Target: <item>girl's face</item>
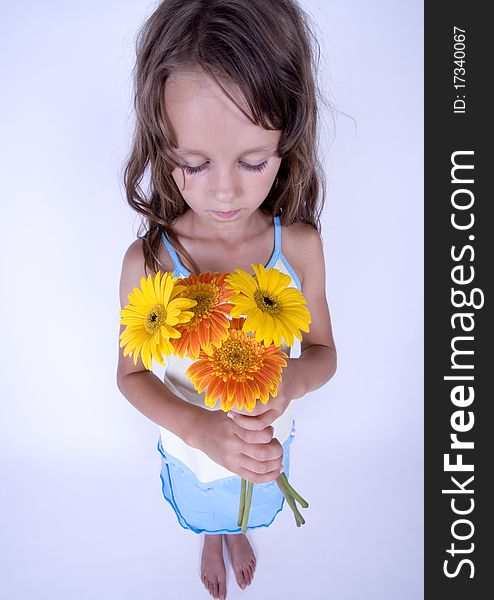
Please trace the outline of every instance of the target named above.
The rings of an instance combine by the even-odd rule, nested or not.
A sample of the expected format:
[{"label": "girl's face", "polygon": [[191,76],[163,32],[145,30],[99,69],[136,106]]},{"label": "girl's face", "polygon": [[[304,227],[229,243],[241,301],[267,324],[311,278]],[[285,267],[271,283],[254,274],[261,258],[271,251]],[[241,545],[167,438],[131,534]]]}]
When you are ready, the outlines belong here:
[{"label": "girl's face", "polygon": [[[212,79],[201,73],[183,71],[168,78],[165,88],[165,103],[169,122],[176,136],[178,147],[176,151],[181,159],[185,174],[178,167],[172,171],[172,175],[187,205],[200,217],[212,225],[223,223],[222,227],[230,227],[229,223],[239,223],[254,213],[264,200],[273,184],[281,162],[277,152],[277,146],[281,135],[281,131],[269,131],[253,124],[247,118],[223,92]],[[242,100],[233,87],[228,86],[228,90],[239,104]],[[242,103],[243,108],[248,112],[246,105]]]}]

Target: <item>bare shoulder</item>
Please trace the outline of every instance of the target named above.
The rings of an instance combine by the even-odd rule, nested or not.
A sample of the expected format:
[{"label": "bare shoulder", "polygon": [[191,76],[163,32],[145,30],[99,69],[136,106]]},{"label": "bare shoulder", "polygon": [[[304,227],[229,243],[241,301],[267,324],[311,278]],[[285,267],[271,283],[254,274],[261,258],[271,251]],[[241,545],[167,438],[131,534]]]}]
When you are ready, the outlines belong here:
[{"label": "bare shoulder", "polygon": [[[134,287],[138,285],[141,277],[151,274],[149,268],[145,272],[144,242],[142,238],[137,238],[128,247],[124,255],[122,265],[122,275],[137,282]],[[173,262],[163,243],[161,243],[158,252],[158,259],[163,271],[173,271],[174,267]]]},{"label": "bare shoulder", "polygon": [[131,266],[136,267],[138,263],[144,262],[143,238],[138,238],[130,244],[125,253],[123,259],[123,265],[127,267]]},{"label": "bare shoulder", "polygon": [[302,284],[315,270],[320,271],[322,265],[324,267],[323,246],[320,234],[313,226],[305,223],[293,223],[295,224],[283,227],[282,246],[283,253],[295,270]]},{"label": "bare shoulder", "polygon": [[[141,277],[146,277],[145,266],[143,241],[140,237],[130,244],[125,253],[123,259],[122,264],[120,285],[121,301],[125,300],[125,304],[127,304],[127,295],[132,292],[133,288],[139,286]],[[121,296],[123,292],[124,297]]]}]

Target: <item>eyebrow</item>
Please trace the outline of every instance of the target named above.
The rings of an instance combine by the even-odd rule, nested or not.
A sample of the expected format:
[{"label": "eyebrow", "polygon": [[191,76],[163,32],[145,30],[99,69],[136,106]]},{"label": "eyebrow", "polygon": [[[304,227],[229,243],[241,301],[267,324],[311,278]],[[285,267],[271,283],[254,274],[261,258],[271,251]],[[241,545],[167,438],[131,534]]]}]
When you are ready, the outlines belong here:
[{"label": "eyebrow", "polygon": [[[271,144],[266,146],[262,146],[243,151],[239,156],[243,156],[243,155],[252,153],[260,151],[265,151],[274,150],[274,148]],[[178,148],[178,152],[183,154],[190,155],[206,156],[208,154],[199,150],[188,149]]]}]

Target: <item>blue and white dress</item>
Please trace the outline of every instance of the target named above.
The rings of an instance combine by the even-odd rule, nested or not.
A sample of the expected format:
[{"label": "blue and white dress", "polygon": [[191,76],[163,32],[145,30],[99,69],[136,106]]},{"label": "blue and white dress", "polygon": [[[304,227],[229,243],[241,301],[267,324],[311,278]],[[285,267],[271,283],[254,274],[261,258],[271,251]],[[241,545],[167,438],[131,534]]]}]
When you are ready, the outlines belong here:
[{"label": "blue and white dress", "polygon": [[[240,496],[241,478],[213,460],[199,449],[190,447],[180,437],[161,426],[157,448],[161,456],[161,479],[163,495],[173,509],[181,526],[198,534],[241,533],[241,529],[237,524]],[[284,498],[275,480],[266,483],[254,484],[247,530],[269,526],[283,507]],[[177,396],[206,410],[218,410],[219,406],[212,408],[206,406],[204,400],[205,392],[198,394],[185,372],[192,361],[188,358],[181,359],[175,355],[167,358],[163,381]],[[274,430],[273,436],[283,445],[283,462],[286,476],[289,477],[289,448],[295,433],[295,425],[291,403],[286,411],[272,423]],[[274,219],[274,250],[266,268],[274,267],[291,277],[290,286],[301,289],[300,281],[281,251],[281,221],[277,215]],[[173,261],[175,277],[186,277],[191,274],[182,264],[167,235],[163,234],[163,241]],[[293,356],[292,348],[284,348],[288,355]]]}]

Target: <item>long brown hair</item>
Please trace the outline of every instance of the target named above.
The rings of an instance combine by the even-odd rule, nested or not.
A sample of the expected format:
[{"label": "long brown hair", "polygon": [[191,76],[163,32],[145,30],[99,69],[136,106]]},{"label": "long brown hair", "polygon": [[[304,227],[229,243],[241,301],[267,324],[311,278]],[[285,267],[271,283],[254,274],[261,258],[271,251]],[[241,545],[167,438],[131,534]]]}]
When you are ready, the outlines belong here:
[{"label": "long brown hair", "polygon": [[[144,23],[137,36],[134,76],[134,105],[136,121],[131,150],[124,168],[124,180],[127,202],[143,217],[138,237],[144,229],[143,242],[145,266],[155,273],[160,269],[158,255],[162,234],[166,232],[177,251],[194,272],[198,272],[196,265],[179,241],[172,227],[174,220],[188,208],[171,174],[175,167],[182,167],[174,148],[178,146],[169,127],[164,102],[164,89],[169,74],[186,69],[200,69],[217,83],[225,93],[252,122],[266,129],[282,130],[278,151],[282,159],[276,180],[260,208],[273,215],[280,214],[282,225],[304,222],[321,231],[320,216],[325,200],[325,180],[317,149],[319,121],[317,99],[325,101],[317,86],[317,70],[320,53],[319,45],[311,29],[308,16],[295,0],[164,0]],[[232,83],[245,100],[251,114],[247,114],[222,85],[222,81]],[[146,173],[149,178],[148,190],[143,190],[142,183]]]}]

